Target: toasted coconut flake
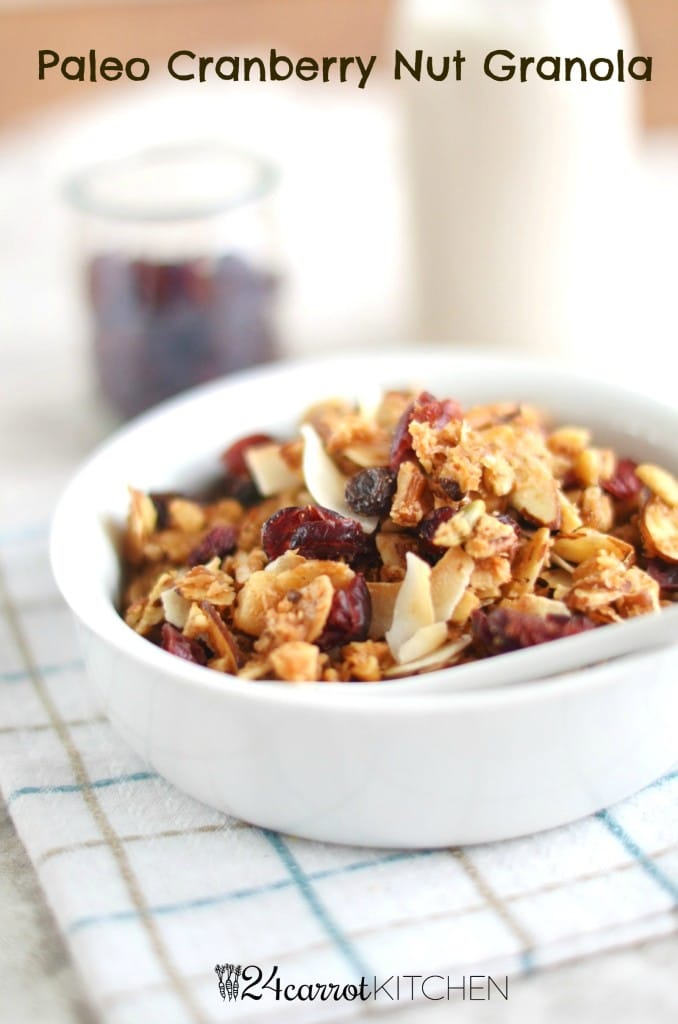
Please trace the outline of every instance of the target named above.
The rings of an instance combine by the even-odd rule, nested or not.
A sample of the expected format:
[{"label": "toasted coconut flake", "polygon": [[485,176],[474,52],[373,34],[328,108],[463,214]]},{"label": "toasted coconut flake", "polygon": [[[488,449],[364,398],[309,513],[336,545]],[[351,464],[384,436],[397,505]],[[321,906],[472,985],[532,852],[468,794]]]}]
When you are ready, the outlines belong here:
[{"label": "toasted coconut flake", "polygon": [[371,600],[371,621],[368,635],[371,640],[378,640],[384,637],[392,626],[396,599],[401,586],[400,582],[368,582],[367,586]]},{"label": "toasted coconut flake", "polygon": [[436,622],[430,625],[422,627],[404,643],[400,646],[397,656],[397,661],[401,664],[407,664],[432,653],[442,645],[447,637],[447,628],[445,623]]},{"label": "toasted coconut flake", "polygon": [[301,482],[300,476],[291,470],[287,462],[281,453],[281,445],[274,443],[253,446],[245,450],[244,459],[249,470],[260,493],[266,497],[272,496],[299,486]]},{"label": "toasted coconut flake", "polygon": [[178,629],[183,630],[186,623],[191,605],[191,602],[182,596],[176,588],[172,587],[164,591],[161,595],[161,599],[165,620]]},{"label": "toasted coconut flake", "polygon": [[372,533],[378,524],[378,517],[359,516],[351,510],[345,499],[345,491],[347,479],[340,471],[326,452],[316,430],[310,424],[304,423],[301,428],[304,444],[303,467],[304,481],[315,502],[326,508],[357,521],[366,533]]},{"label": "toasted coconut flake", "polygon": [[384,676],[390,678],[406,675],[410,675],[425,670],[432,670],[450,665],[459,659],[471,642],[470,636],[462,638],[441,646],[431,653],[410,661],[406,664],[398,664],[384,671]]},{"label": "toasted coconut flake", "polygon": [[459,548],[449,548],[444,555],[432,569],[430,586],[434,609],[434,614],[436,621],[445,622],[451,617],[469,584],[474,567],[474,562],[472,558]]},{"label": "toasted coconut flake", "polygon": [[435,622],[435,617],[430,583],[431,567],[420,558],[408,551],[406,573],[395,602],[393,621],[391,628],[386,635],[386,639],[395,658],[398,659],[400,648],[423,627],[431,625]]}]

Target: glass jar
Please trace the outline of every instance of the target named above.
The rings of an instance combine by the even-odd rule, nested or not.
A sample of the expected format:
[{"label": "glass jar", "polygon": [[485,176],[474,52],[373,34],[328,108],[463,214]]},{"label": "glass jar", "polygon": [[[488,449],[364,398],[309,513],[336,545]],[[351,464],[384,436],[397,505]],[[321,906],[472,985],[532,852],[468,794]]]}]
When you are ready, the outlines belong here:
[{"label": "glass jar", "polygon": [[95,368],[102,393],[122,416],[129,417],[186,388],[243,368],[270,360],[276,356],[275,303],[280,278],[270,202],[277,177],[271,165],[257,157],[218,145],[150,149],[126,158],[92,167],[69,181],[66,195],[78,213],[88,301],[92,319]]}]

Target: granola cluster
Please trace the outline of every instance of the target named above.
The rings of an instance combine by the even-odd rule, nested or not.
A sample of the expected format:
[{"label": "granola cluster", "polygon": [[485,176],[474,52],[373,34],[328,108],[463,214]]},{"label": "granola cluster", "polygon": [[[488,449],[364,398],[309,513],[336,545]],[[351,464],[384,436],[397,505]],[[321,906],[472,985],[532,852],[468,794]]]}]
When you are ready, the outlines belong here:
[{"label": "granola cluster", "polygon": [[500,403],[462,409],[454,400],[392,390],[372,409],[329,400],[306,411],[296,437],[280,442],[264,434],[243,438],[223,453],[223,473],[210,495],[148,494],[133,489],[123,547],[125,571],[121,610],[128,625],[178,657],[242,678],[293,681],[377,681],[486,657],[661,609],[678,593],[678,481],[662,467],[637,464],[593,443],[589,431],[576,425],[551,429],[540,411],[526,404]]}]

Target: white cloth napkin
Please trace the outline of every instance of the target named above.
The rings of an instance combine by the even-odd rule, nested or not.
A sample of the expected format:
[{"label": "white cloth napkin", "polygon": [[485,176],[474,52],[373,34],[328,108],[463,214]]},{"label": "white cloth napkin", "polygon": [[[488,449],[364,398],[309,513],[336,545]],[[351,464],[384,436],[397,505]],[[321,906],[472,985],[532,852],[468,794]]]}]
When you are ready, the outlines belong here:
[{"label": "white cloth napkin", "polygon": [[[333,1019],[437,997],[451,985],[451,1006],[492,978],[500,988],[522,973],[669,932],[675,928],[678,897],[678,770],[616,807],[575,824],[531,837],[477,847],[411,852],[332,847],[243,825],[179,793],[120,742],[99,711],[79,660],[70,614],[57,595],[47,566],[46,531],[41,527],[0,533],[0,560],[3,614],[0,620],[0,787],[96,1009],[108,1024],[237,1021],[268,1017],[293,1021]],[[364,979],[370,1002],[345,998],[306,1002],[274,994],[276,976],[284,986],[347,985]],[[276,966],[277,973],[267,991],[261,987]],[[243,968],[234,998],[235,967]]]}]

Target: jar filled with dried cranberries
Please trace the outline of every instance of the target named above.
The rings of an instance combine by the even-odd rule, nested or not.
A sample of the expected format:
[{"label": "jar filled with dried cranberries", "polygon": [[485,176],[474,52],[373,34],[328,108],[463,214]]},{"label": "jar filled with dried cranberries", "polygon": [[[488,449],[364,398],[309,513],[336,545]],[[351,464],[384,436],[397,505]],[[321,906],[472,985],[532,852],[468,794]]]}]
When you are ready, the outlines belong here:
[{"label": "jar filled with dried cranberries", "polygon": [[280,282],[272,204],[277,174],[272,166],[260,158],[221,145],[157,148],[94,167],[70,179],[66,195],[78,212],[85,257],[85,284],[92,319],[95,367],[101,391],[119,414],[127,418],[184,389],[230,372],[274,359],[277,352],[276,303]]}]

